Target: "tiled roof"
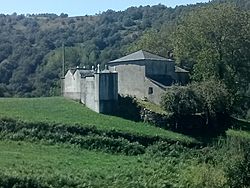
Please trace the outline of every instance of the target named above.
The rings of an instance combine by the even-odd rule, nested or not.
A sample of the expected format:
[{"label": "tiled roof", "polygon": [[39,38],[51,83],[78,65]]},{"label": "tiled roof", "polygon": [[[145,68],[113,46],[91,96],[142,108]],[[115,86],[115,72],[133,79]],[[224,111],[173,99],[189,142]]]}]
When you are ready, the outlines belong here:
[{"label": "tiled roof", "polygon": [[110,63],[117,63],[130,61],[143,60],[150,60],[167,61],[172,61],[170,60],[165,58],[148,52],[146,51],[140,50],[138,51],[123,57],[109,62]]}]

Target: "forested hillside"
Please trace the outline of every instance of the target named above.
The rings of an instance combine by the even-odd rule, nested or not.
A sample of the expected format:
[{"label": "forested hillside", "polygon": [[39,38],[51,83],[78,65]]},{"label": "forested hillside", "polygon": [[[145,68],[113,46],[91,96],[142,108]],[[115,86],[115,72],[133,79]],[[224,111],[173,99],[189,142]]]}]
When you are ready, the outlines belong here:
[{"label": "forested hillside", "polygon": [[[66,45],[66,68],[78,66],[84,66],[88,67],[98,64],[102,64],[126,54],[139,48],[143,48],[164,56],[168,56],[173,49],[173,43],[169,38],[182,18],[190,12],[212,3],[207,4],[202,4],[183,6],[178,6],[174,8],[169,8],[163,5],[159,5],[142,7],[131,7],[124,11],[117,12],[109,10],[100,14],[75,17],[70,17],[66,14],[57,15],[53,14],[19,15],[14,13],[11,15],[0,14],[0,96],[23,96],[27,97],[36,96],[47,96],[58,95],[60,92],[61,60],[62,43]],[[236,1],[241,8],[249,10],[249,4],[247,0]],[[150,49],[151,41],[156,42],[157,48],[153,45]]]},{"label": "forested hillside", "polygon": [[151,28],[160,29],[162,25],[176,20],[183,14],[196,7],[194,6],[168,8],[162,5],[155,6],[137,7],[131,7],[124,11],[115,12],[111,10],[92,16],[68,17],[68,15],[63,13],[59,16],[54,14],[22,15],[18,15],[14,13],[11,15],[0,15],[0,84],[0,96],[47,96],[59,94],[59,79],[61,72],[61,47],[64,42],[66,49],[66,68],[78,66],[90,66],[98,63],[103,64],[122,55],[126,54],[127,50],[126,46],[139,38],[143,32]]}]

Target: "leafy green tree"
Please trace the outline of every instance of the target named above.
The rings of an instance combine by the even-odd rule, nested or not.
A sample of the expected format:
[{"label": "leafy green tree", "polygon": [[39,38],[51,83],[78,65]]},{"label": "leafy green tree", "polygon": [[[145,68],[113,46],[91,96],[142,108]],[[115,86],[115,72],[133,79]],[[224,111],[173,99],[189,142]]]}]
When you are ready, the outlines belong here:
[{"label": "leafy green tree", "polygon": [[171,32],[165,32],[167,31],[161,32],[163,31],[157,31],[152,29],[152,30],[147,31],[140,39],[128,47],[128,51],[130,52],[134,52],[141,49],[146,50],[153,53],[166,57],[168,56],[169,50],[170,52],[173,48],[171,44],[170,38]]},{"label": "leafy green tree", "polygon": [[165,110],[174,114],[177,119],[181,120],[181,117],[189,115],[193,115],[197,113],[204,114],[206,118],[207,122],[205,123],[210,124],[210,120],[215,120],[222,116],[225,117],[231,113],[231,96],[226,87],[222,82],[215,80],[208,80],[210,81],[205,81],[197,83],[194,83],[184,87],[177,86],[173,86],[168,89],[162,98],[161,105]]},{"label": "leafy green tree", "polygon": [[175,116],[179,117],[182,116],[195,114],[196,112],[200,112],[201,108],[200,107],[200,100],[193,89],[189,86],[185,87],[177,86],[173,86],[169,88],[168,88],[166,92],[163,96],[162,98],[161,105],[167,112],[172,112]]},{"label": "leafy green tree", "polygon": [[250,78],[249,72],[250,68],[250,16],[249,12],[242,11],[230,4],[212,4],[194,11],[184,18],[182,22],[178,27],[174,35],[174,42],[175,56],[179,62],[193,62],[193,71],[192,78],[197,81],[200,81],[210,79],[217,79],[221,80],[231,89],[237,90],[240,88],[247,88]]},{"label": "leafy green tree", "polygon": [[209,81],[204,81],[199,83],[195,83],[191,85],[192,89],[197,97],[199,98],[202,105],[200,111],[201,112],[205,114],[207,120],[207,124],[209,124],[209,120],[215,119],[220,116],[226,116],[232,113],[232,98],[225,84],[218,80],[207,80]]},{"label": "leafy green tree", "polygon": [[13,66],[13,64],[7,60],[5,60],[1,62],[0,65],[0,83],[8,83],[10,78],[11,78],[12,74]]}]

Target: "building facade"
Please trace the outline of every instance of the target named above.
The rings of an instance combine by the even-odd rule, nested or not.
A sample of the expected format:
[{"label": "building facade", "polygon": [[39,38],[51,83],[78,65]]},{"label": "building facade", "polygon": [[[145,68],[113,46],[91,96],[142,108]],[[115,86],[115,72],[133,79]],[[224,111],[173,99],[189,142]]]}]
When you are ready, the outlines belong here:
[{"label": "building facade", "polygon": [[79,101],[84,104],[89,108],[99,113],[106,113],[108,114],[115,110],[117,104],[118,98],[118,77],[117,72],[113,72],[106,70],[102,71],[86,70],[81,68],[72,69],[68,70],[63,80],[63,96],[71,99]]},{"label": "building facade", "polygon": [[108,64],[110,70],[118,72],[118,93],[122,95],[127,96],[127,95],[141,99],[146,99],[154,103],[159,104],[161,99],[162,94],[165,92],[168,87],[174,84],[182,85],[186,85],[189,80],[188,75],[188,71],[176,66],[174,61],[145,51],[140,50],[136,52],[116,60],[110,61]]},{"label": "building facade", "polygon": [[162,94],[166,91],[168,87],[174,84],[185,85],[188,83],[188,71],[176,66],[174,61],[166,58],[155,55],[145,51],[139,51],[116,60],[111,61],[107,63],[108,67],[104,71],[100,71],[98,66],[96,71],[92,70],[86,70],[82,68],[69,69],[63,79],[63,94],[65,97],[80,101],[91,109],[99,113],[111,113],[116,110],[118,99],[118,93],[122,96],[128,96],[135,97],[139,99],[145,99],[154,103],[158,104],[160,103]]}]

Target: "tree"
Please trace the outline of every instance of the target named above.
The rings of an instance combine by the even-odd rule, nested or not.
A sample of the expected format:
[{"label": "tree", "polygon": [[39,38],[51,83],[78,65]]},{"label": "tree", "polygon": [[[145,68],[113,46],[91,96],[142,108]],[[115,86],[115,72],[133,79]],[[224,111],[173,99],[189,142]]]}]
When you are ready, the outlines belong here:
[{"label": "tree", "polygon": [[183,118],[181,117],[192,115],[199,113],[204,115],[206,119],[206,124],[211,124],[211,120],[216,120],[221,117],[225,117],[231,113],[231,96],[228,91],[225,85],[221,82],[217,80],[209,80],[207,81],[193,83],[189,85],[184,87],[178,86],[173,86],[168,89],[162,98],[161,105],[167,112],[172,112],[177,119],[177,122]]},{"label": "tree", "polygon": [[178,86],[173,86],[169,88],[163,96],[161,101],[161,105],[167,112],[171,112],[172,113],[176,116],[178,117],[195,114],[196,112],[200,112],[201,110],[200,104],[200,100],[195,92],[192,87],[188,86],[184,87]]},{"label": "tree", "polygon": [[210,120],[216,119],[221,116],[225,117],[232,113],[231,106],[232,108],[232,99],[230,94],[225,84],[218,80],[207,80],[209,81],[205,81],[198,83],[194,83],[191,85],[192,89],[197,97],[198,98],[200,99],[200,104],[202,104],[200,110],[200,112],[204,114],[206,118],[207,122],[206,122],[208,125]]},{"label": "tree", "polygon": [[131,45],[129,46],[128,50],[129,52],[133,52],[138,50],[143,49],[162,56],[165,57],[167,57],[170,51],[172,51],[173,47],[171,39],[173,32],[175,28],[175,25],[170,24],[162,26],[161,30],[157,31],[157,30],[152,29],[144,33],[140,38],[140,39]]},{"label": "tree", "polygon": [[174,35],[174,52],[178,62],[192,62],[193,66],[192,79],[198,81],[210,79],[217,79],[222,81],[234,92],[240,89],[247,89],[250,78],[249,69],[250,71],[250,20],[250,16],[249,12],[241,11],[234,6],[229,4],[211,4],[211,5],[192,12],[188,16],[184,18],[182,22],[178,27]]},{"label": "tree", "polygon": [[0,83],[8,83],[10,78],[11,78],[12,74],[13,68],[14,67],[12,63],[7,60],[5,60],[1,62],[0,65],[0,75],[1,75],[0,79]]}]

